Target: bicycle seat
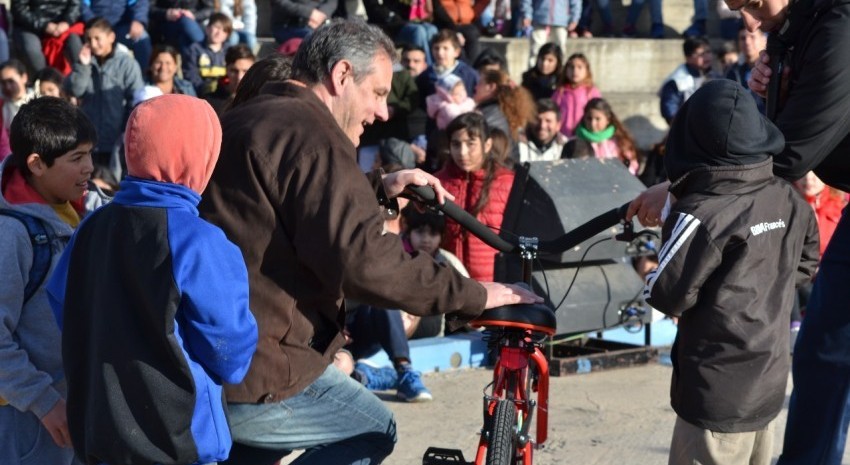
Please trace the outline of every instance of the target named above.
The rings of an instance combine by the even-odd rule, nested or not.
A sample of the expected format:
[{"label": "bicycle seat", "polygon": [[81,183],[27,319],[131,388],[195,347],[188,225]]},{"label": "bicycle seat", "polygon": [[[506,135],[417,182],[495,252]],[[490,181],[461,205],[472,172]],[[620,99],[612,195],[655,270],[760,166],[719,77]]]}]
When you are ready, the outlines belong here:
[{"label": "bicycle seat", "polygon": [[472,327],[485,327],[489,326],[521,328],[539,332],[549,335],[555,335],[557,324],[555,313],[547,306],[542,304],[522,304],[520,305],[511,305],[498,307],[484,311],[480,316],[469,323]]}]

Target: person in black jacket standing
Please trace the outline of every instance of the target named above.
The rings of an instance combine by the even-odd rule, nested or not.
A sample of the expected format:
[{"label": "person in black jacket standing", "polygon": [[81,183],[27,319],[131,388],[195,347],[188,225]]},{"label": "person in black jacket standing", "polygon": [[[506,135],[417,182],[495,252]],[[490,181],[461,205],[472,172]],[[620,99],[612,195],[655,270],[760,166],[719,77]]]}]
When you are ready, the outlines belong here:
[{"label": "person in black jacket standing", "polygon": [[783,150],[784,140],[779,130],[759,113],[754,101],[739,83],[729,80],[715,80],[702,87],[683,105],[674,121],[667,144],[666,168],[672,182],[670,189],[678,199],[663,226],[663,246],[659,254],[659,267],[647,275],[644,297],[654,308],[679,319],[678,332],[670,355],[674,366],[670,401],[677,414],[668,464],[769,465],[772,457],[774,420],[783,407],[789,367],[788,325],[796,286],[810,280],[817,266],[818,246],[817,222],[811,209],[790,183],[773,176],[771,156]]},{"label": "person in black jacket standing", "polygon": [[[770,59],[764,51],[753,68],[749,86],[752,91],[765,97],[769,81],[781,78],[781,90],[775,122],[785,138],[785,148],[773,157],[775,174],[790,180],[800,179],[811,169],[828,185],[846,191],[850,190],[850,117],[850,42],[850,3],[846,0],[762,0],[725,0],[730,9],[740,12],[748,30],[773,33],[786,50],[785,71],[779,76],[773,76]],[[778,465],[840,464],[845,448],[850,417],[850,315],[846,307],[850,299],[850,288],[846,284],[850,271],[850,219],[845,215],[841,219],[820,264],[805,318],[795,346],[793,364],[794,391],[791,397],[783,450]],[[661,184],[640,195],[630,206],[628,217],[636,216],[644,226],[658,224],[667,195],[666,188],[670,184]]]}]

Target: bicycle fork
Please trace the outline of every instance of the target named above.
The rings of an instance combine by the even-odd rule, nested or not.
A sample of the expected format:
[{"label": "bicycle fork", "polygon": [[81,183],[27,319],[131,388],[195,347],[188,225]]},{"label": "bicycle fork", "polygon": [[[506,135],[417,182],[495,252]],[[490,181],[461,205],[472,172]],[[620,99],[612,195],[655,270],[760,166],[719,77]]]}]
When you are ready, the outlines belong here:
[{"label": "bicycle fork", "polygon": [[[494,369],[494,381],[492,395],[484,395],[485,426],[480,439],[475,461],[475,465],[485,465],[492,427],[492,423],[488,420],[494,413],[496,406],[500,401],[507,400],[513,402],[517,411],[516,452],[524,465],[532,465],[533,449],[541,447],[548,437],[548,414],[549,368],[547,359],[538,346],[534,345],[532,350],[527,346],[523,347],[503,346]],[[534,414],[535,406],[538,411],[537,417],[535,442],[530,440],[529,431]],[[530,361],[536,370],[536,375],[530,380],[528,370]],[[531,398],[531,392],[537,392],[536,400]]]}]

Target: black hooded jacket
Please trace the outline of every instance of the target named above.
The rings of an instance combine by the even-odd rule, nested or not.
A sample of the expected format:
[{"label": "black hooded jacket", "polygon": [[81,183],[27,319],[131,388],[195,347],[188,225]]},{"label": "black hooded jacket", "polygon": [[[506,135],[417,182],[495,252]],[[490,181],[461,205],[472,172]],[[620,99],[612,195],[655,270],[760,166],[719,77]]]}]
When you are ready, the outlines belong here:
[{"label": "black hooded jacket", "polygon": [[664,313],[681,317],[671,356],[674,368],[671,389],[671,405],[682,419],[701,428],[719,432],[760,431],[781,411],[789,367],[789,325],[795,285],[812,278],[817,263],[818,238],[816,221],[811,208],[789,183],[773,176],[771,154],[784,148],[781,134],[759,114],[749,92],[732,80],[716,80],[702,88],[684,105],[674,121],[664,161],[673,183],[670,188],[677,200],[662,230],[663,241],[658,268],[648,275],[644,296],[647,302]]}]

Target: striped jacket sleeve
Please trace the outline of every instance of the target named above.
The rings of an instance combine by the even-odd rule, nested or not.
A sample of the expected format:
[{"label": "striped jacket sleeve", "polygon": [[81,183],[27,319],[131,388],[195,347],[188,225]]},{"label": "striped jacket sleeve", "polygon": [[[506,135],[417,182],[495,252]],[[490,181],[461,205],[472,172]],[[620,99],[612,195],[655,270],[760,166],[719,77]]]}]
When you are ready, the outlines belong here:
[{"label": "striped jacket sleeve", "polygon": [[673,212],[664,224],[662,234],[663,244],[658,257],[658,267],[647,275],[643,296],[646,302],[663,313],[673,316],[678,316],[696,304],[702,285],[720,264],[721,254],[700,220],[688,213]]}]

